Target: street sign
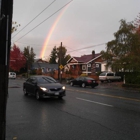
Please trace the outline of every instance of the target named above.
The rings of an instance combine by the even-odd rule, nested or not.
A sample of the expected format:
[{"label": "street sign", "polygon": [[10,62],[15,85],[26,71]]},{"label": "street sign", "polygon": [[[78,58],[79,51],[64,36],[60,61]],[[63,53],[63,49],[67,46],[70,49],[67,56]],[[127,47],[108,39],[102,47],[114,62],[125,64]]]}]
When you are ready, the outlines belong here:
[{"label": "street sign", "polygon": [[63,65],[61,65],[58,67],[62,70],[64,68]]}]

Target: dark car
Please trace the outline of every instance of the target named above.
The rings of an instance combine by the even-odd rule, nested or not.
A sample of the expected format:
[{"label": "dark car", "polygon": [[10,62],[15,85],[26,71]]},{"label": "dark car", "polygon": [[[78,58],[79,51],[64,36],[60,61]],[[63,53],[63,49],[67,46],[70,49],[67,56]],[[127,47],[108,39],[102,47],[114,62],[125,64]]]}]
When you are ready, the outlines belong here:
[{"label": "dark car", "polygon": [[24,95],[29,95],[27,94],[35,95],[38,100],[41,98],[52,97],[57,97],[61,99],[62,97],[66,95],[65,93],[66,91],[65,86],[64,86],[56,81],[56,80],[49,76],[33,76],[29,78],[26,80],[27,81],[23,83],[23,87]]},{"label": "dark car", "polygon": [[78,85],[84,88],[87,86],[91,86],[93,88],[97,86],[98,86],[98,82],[94,79],[90,77],[77,77],[77,78],[70,81],[70,84],[71,86]]}]

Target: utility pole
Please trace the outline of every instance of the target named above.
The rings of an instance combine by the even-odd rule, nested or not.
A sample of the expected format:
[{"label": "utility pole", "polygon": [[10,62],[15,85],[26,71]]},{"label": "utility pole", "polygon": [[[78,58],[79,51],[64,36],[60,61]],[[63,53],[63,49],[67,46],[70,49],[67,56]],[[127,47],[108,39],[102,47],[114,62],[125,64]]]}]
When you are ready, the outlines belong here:
[{"label": "utility pole", "polygon": [[[61,41],[60,52],[60,65],[62,65],[62,43]],[[60,82],[62,82],[62,71],[60,67]]]},{"label": "utility pole", "polygon": [[59,59],[58,64],[58,81],[59,79],[61,83],[61,68],[60,68],[62,61],[62,41],[61,44],[59,48],[59,54],[58,58],[59,56],[58,61]]},{"label": "utility pole", "polygon": [[1,74],[0,83],[0,140],[5,140],[6,132],[6,109],[8,93],[8,80],[9,64],[11,40],[11,36],[12,20],[13,4],[13,0],[0,0],[0,76]]}]

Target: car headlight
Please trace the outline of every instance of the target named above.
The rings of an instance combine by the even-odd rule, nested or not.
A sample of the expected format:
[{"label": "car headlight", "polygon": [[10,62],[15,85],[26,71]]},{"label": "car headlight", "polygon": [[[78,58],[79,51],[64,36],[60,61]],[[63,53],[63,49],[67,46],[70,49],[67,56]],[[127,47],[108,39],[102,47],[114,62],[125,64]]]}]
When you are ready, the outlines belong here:
[{"label": "car headlight", "polygon": [[62,88],[64,91],[66,89],[64,85]]},{"label": "car headlight", "polygon": [[41,90],[46,91],[47,91],[47,88],[41,87],[40,88]]}]

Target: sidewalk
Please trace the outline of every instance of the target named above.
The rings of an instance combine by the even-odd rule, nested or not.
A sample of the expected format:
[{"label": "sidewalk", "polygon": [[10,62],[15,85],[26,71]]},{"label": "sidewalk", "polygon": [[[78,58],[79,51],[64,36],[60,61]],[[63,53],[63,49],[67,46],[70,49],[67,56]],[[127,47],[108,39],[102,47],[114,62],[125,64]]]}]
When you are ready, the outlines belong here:
[{"label": "sidewalk", "polygon": [[99,81],[99,86],[103,86],[109,88],[113,89],[111,88],[115,89],[126,90],[130,91],[139,92],[140,94],[140,88],[124,87],[122,86],[123,84],[123,82],[113,82],[109,83],[105,82],[106,83],[100,83]]}]

